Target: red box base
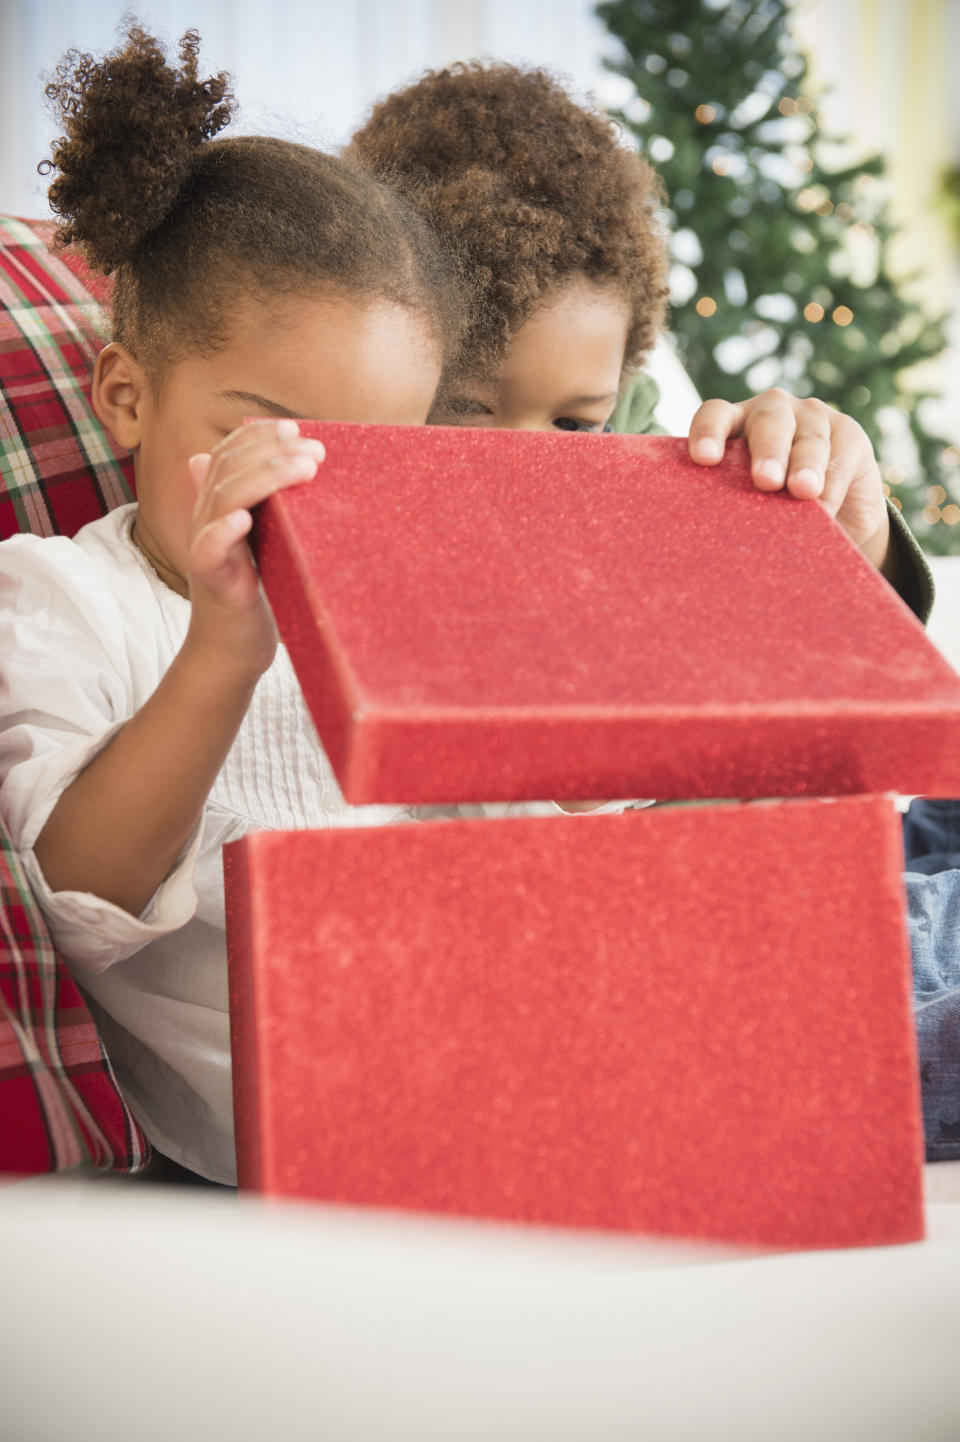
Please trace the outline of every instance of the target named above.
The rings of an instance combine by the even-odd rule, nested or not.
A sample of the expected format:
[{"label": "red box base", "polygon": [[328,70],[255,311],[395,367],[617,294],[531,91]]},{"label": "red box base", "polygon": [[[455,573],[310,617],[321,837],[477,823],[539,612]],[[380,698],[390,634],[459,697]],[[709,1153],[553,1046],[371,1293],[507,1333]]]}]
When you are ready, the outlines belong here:
[{"label": "red box base", "polygon": [[920,1114],[901,890],[899,824],[882,797],[835,801],[670,809],[619,816],[442,823],[352,831],[253,834],[225,848],[237,1145],[241,1186],[284,1196],[777,1246],[824,1247],[909,1241],[923,1236]]}]

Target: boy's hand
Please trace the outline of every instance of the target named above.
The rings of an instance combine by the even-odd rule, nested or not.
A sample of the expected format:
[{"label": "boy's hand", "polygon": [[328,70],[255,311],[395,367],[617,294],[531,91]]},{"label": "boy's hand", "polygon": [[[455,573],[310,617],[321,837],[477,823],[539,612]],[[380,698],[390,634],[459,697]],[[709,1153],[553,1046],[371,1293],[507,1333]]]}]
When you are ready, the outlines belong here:
[{"label": "boy's hand", "polygon": [[198,495],[192,518],[186,575],[192,606],[190,632],[191,644],[257,677],[271,664],[277,644],[276,627],[259,584],[259,577],[246,540],[252,524],[250,508],[280,489],[314,478],[325,453],[321,442],[300,437],[295,420],[261,421],[234,431],[211,452],[194,455],[189,462]]},{"label": "boy's hand", "polygon": [[869,438],[857,422],[815,399],[798,399],[778,387],[739,404],[709,399],[698,410],[691,425],[688,445],[692,460],[709,466],[720,461],[729,436],[742,435],[748,442],[753,480],[758,489],[769,491],[786,489],[799,499],[818,499],[877,568],[886,569],[889,547],[889,521],[880,473]]}]

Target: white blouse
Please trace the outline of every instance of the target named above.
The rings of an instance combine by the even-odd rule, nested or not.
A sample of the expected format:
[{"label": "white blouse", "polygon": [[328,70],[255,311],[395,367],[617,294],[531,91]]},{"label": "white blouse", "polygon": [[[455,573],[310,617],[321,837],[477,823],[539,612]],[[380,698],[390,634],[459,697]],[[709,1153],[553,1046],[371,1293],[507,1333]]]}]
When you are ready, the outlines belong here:
[{"label": "white blouse", "polygon": [[[82,529],[74,539],[19,536],[0,543],[0,806],[60,952],[87,996],[126,1098],[152,1144],[175,1160],[217,1182],[236,1180],[232,1117],[222,846],[253,829],[357,827],[442,815],[557,814],[553,803],[450,807],[351,806],[344,801],[314,727],[284,647],[261,679],[239,732],[183,854],[139,918],[90,893],[51,892],[33,853],[34,844],[62,791],[149,697],[185,639],[190,603],[162,583],[130,538],[134,506],[124,506]],[[629,803],[615,802],[601,810],[619,810]]]}]

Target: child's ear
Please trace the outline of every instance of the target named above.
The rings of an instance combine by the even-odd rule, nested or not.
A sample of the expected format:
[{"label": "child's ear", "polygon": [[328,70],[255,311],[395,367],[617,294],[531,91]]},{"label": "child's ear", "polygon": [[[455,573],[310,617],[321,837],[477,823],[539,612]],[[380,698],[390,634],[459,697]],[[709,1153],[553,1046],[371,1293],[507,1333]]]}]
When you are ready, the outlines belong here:
[{"label": "child's ear", "polygon": [[98,354],[95,366],[91,398],[95,414],[119,445],[130,450],[134,450],[140,445],[143,404],[148,388],[147,378],[140,364],[125,346],[117,342],[111,342]]}]

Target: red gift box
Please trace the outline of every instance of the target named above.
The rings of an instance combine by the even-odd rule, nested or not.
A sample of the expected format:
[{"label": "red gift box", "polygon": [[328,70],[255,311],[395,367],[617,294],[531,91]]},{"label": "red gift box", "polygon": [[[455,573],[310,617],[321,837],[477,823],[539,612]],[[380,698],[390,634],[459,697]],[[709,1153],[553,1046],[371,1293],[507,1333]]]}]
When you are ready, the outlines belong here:
[{"label": "red gift box", "polygon": [[[897,818],[888,800],[862,796],[844,800],[657,810],[610,817],[465,821],[332,832],[252,835],[225,849],[238,1163],[241,1185],[281,1195],[782,1246],[833,1246],[904,1241],[922,1236],[921,1132]],[[691,464],[683,441],[301,423],[328,447],[317,481],[279,493],[256,512],[254,542],[262,577],[324,743],[349,800],[407,802],[624,796],[701,796],[960,789],[960,680],[927,643],[919,623],[818,506],[754,490],[740,444],[712,471]]]},{"label": "red gift box", "polygon": [[741,443],[713,470],[693,465],[682,440],[301,422],[301,432],[323,438],[328,453],[315,482],[278,493],[257,510],[254,543],[265,586],[317,726],[347,799],[355,803],[654,796],[658,798],[824,795],[888,790],[945,795],[960,793],[960,679],[925,639],[918,621],[818,505],[754,490]]},{"label": "red gift box", "polygon": [[921,1134],[900,879],[898,817],[882,797],[833,801],[657,809],[618,816],[437,822],[356,831],[260,833],[225,847],[237,1147],[241,1185],[279,1195],[781,1246],[837,1246],[907,1241],[922,1236]]}]

